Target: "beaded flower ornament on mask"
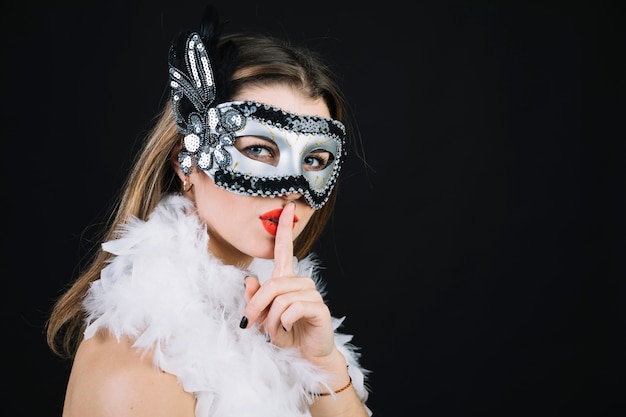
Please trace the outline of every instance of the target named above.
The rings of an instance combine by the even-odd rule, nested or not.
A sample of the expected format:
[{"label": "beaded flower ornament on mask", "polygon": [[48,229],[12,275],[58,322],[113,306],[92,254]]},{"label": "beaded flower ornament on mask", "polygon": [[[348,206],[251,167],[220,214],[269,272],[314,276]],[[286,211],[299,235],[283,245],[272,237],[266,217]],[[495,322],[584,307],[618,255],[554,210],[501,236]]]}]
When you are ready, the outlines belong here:
[{"label": "beaded flower ornament on mask", "polygon": [[[326,203],[336,182],[345,153],[345,126],[335,119],[316,116],[294,114],[266,104],[249,101],[227,101],[215,104],[217,93],[210,55],[200,34],[192,31],[183,42],[174,43],[170,51],[169,74],[174,117],[179,131],[184,135],[183,146],[178,158],[182,172],[187,176],[196,166],[212,178],[217,186],[238,194],[252,196],[275,197],[300,192],[312,208],[319,209]],[[270,164],[247,156],[237,148],[237,139],[244,136],[262,138],[270,141],[278,151],[279,159],[277,163]],[[312,155],[321,154],[327,156],[323,165],[310,164]],[[177,68],[176,63],[183,63],[183,68]]]}]

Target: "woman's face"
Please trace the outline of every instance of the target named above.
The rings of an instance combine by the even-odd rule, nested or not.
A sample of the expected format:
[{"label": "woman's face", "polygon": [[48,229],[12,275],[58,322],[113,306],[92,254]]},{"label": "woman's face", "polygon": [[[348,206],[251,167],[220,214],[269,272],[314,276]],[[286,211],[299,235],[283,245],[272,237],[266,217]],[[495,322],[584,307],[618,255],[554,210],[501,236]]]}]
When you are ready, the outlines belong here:
[{"label": "woman's face", "polygon": [[[282,208],[292,200],[296,202],[296,220],[293,230],[293,240],[301,233],[315,211],[299,193],[293,193],[275,198],[241,195],[217,187],[211,178],[201,170],[195,168],[188,178],[194,186],[187,195],[194,200],[200,217],[206,222],[209,235],[209,250],[224,263],[246,268],[254,257],[269,259],[273,258],[274,250],[275,224]],[[274,84],[275,85],[245,87],[232,100],[250,100],[271,105],[295,114],[330,117],[329,111],[323,100],[310,98],[287,86]],[[277,164],[279,156],[277,150],[265,139],[252,136],[237,138],[237,148],[252,158],[271,164]],[[303,169],[316,170],[326,157],[322,154],[306,159],[308,165]],[[177,168],[180,177],[183,173]]]}]

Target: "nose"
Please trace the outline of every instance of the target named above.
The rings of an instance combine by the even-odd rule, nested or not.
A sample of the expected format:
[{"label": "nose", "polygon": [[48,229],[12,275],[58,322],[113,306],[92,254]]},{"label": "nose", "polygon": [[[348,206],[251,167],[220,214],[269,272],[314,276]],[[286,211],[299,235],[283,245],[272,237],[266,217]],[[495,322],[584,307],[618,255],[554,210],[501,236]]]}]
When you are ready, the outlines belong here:
[{"label": "nose", "polygon": [[286,200],[294,200],[294,201],[299,199],[302,198],[303,194],[298,192],[292,192],[282,195],[281,197]]}]

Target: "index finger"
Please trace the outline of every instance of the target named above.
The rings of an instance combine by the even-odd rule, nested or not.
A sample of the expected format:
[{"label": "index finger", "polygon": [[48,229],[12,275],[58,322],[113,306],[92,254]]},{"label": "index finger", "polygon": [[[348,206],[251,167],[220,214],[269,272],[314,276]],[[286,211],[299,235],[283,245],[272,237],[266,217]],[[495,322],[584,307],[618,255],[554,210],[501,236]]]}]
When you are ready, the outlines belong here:
[{"label": "index finger", "polygon": [[284,276],[292,276],[295,274],[293,268],[293,228],[295,209],[295,201],[291,201],[284,207],[279,219],[275,238],[274,257],[274,269],[272,275],[273,277]]}]

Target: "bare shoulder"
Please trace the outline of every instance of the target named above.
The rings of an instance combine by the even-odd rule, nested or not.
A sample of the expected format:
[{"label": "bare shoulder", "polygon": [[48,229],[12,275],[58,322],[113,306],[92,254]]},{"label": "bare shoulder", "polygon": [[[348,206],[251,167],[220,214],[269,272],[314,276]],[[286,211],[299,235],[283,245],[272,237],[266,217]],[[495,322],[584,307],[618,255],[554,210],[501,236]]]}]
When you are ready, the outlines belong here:
[{"label": "bare shoulder", "polygon": [[118,340],[115,336],[108,334],[99,334],[82,342],[76,354],[68,384],[63,414],[64,417],[106,417],[110,416],[125,417],[159,416],[178,417],[194,417],[195,401],[193,395],[183,390],[176,377],[153,367],[151,354],[132,348],[132,341],[126,338]]}]

